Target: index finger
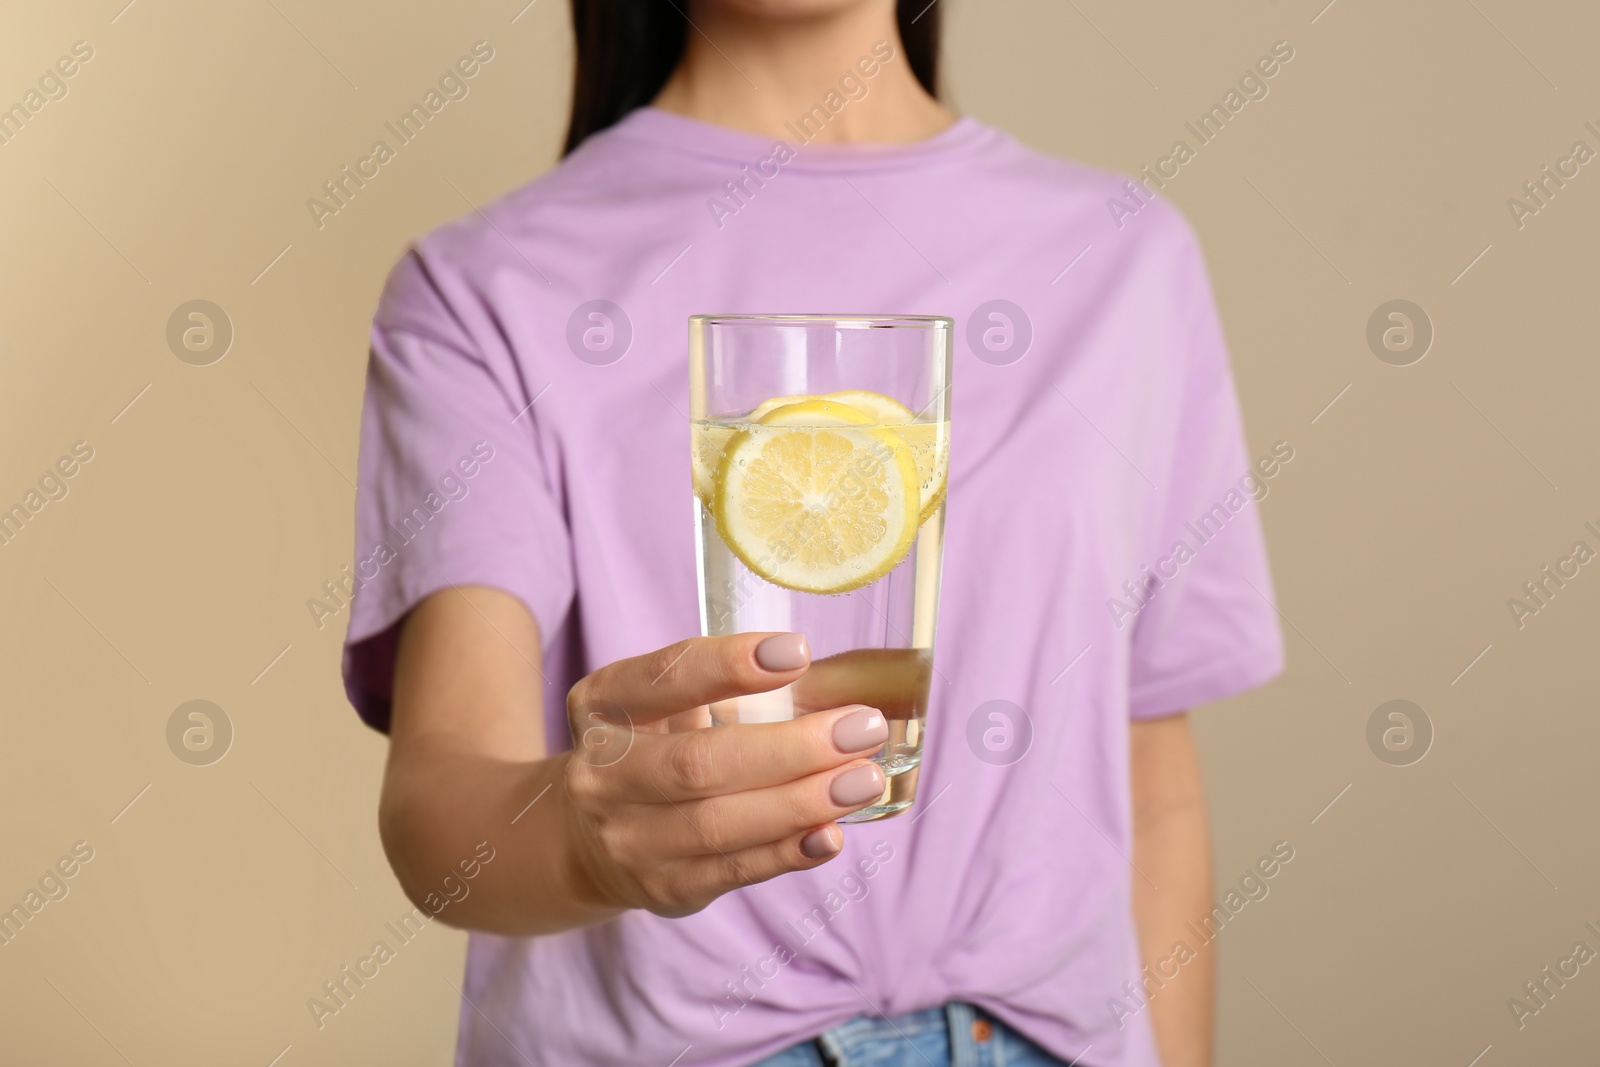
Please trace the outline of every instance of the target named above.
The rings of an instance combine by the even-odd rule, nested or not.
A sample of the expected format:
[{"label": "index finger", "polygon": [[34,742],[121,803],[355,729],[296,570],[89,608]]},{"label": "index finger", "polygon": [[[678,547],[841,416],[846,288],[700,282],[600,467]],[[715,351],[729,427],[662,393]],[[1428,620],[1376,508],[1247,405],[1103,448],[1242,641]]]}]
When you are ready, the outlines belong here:
[{"label": "index finger", "polygon": [[618,799],[652,803],[709,798],[786,784],[872,754],[890,738],[888,724],[880,710],[862,705],[853,705],[786,721],[738,724],[663,735],[638,734],[628,756],[632,762],[628,774],[612,776],[610,787]]},{"label": "index finger", "polygon": [[719,637],[692,637],[648,654],[616,661],[590,674],[573,687],[568,696],[569,717],[598,713],[605,718],[617,718],[610,712],[620,709],[633,724],[651,722],[678,712],[732,698],[777,689],[801,677],[811,662],[805,635],[794,633],[750,633]]}]

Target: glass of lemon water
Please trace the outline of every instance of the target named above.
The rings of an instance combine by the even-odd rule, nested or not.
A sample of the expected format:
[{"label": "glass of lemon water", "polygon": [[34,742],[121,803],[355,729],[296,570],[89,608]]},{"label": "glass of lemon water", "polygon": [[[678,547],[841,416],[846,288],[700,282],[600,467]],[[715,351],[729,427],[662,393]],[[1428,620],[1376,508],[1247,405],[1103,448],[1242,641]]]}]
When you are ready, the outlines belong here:
[{"label": "glass of lemon water", "polygon": [[714,724],[778,721],[855,703],[880,709],[890,724],[889,740],[875,758],[886,773],[885,793],[847,821],[884,818],[909,808],[915,798],[932,676],[949,450],[952,319],[924,316],[699,315],[689,318],[691,441],[702,630],[708,636],[767,631],[803,632],[811,646],[812,666],[801,679],[778,690],[719,702],[709,710]]}]

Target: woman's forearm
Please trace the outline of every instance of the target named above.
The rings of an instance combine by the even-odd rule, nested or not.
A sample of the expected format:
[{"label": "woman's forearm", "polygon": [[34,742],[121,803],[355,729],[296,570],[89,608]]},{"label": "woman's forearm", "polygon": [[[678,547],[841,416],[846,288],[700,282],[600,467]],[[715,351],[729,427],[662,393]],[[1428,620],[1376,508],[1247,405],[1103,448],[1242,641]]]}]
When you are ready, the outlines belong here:
[{"label": "woman's forearm", "polygon": [[[1136,832],[1134,844],[1134,906],[1148,1008],[1163,1067],[1209,1067],[1212,1061],[1214,985],[1214,955],[1209,945],[1198,944],[1188,926],[1207,914],[1210,907],[1211,867],[1205,808],[1198,806],[1171,811]],[[1147,876],[1159,889],[1143,881]]]},{"label": "woman's forearm", "polygon": [[1198,943],[1190,927],[1210,911],[1212,887],[1212,866],[1205,802],[1198,758],[1186,713],[1134,722],[1129,739],[1133,819],[1134,909],[1143,970],[1141,999],[1147,1004],[1163,1067],[1210,1067],[1214,1025],[1214,957],[1209,945]]},{"label": "woman's forearm", "polygon": [[513,936],[531,936],[591,924],[617,912],[604,906],[585,871],[564,783],[567,754],[547,757],[544,736],[541,639],[535,621],[520,600],[500,590],[466,585],[434,593],[413,610],[402,629],[395,676],[390,749],[380,799],[379,824],[385,851],[406,895],[420,908],[449,925]]},{"label": "woman's forearm", "polygon": [[386,852],[405,893],[418,907],[449,925],[511,936],[536,936],[600,922],[621,910],[600,901],[597,887],[588,876],[563,786],[565,754],[532,762],[501,762],[439,744],[411,744],[403,753],[393,752],[386,772],[380,811],[380,831]]}]

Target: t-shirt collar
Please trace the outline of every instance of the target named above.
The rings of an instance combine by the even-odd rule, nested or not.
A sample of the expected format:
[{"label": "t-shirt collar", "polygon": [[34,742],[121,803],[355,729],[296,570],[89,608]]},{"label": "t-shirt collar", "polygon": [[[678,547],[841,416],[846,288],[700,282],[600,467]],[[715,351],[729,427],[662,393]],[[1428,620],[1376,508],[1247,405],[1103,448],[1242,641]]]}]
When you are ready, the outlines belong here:
[{"label": "t-shirt collar", "polygon": [[735,165],[755,163],[772,155],[778,142],[786,144],[794,157],[783,166],[787,170],[829,171],[842,173],[874,171],[926,165],[946,158],[968,154],[995,131],[966,115],[927,139],[902,143],[807,143],[799,136],[803,131],[793,128],[780,138],[717,125],[649,106],[634,111],[601,135],[645,143],[684,154],[725,161]]}]

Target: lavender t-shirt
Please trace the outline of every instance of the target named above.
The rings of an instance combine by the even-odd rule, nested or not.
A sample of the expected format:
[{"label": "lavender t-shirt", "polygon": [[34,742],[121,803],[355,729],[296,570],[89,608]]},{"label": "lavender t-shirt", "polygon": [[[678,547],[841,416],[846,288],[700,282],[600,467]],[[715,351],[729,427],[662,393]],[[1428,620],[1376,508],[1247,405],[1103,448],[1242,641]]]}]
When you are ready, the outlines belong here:
[{"label": "lavender t-shirt", "polygon": [[564,693],[585,672],[698,633],[689,447],[686,317],[703,312],[946,314],[957,321],[945,563],[925,761],[916,808],[896,819],[847,827],[843,852],[823,867],[732,892],[689,918],[630,913],[598,926],[535,939],[471,936],[457,1063],[487,1065],[743,1065],[863,1013],[899,1013],[961,998],[992,1012],[1062,1058],[1100,1067],[1156,1064],[1148,1014],[1129,993],[1141,980],[1131,906],[1129,720],[1176,712],[1259,685],[1282,669],[1282,651],[1254,500],[1286,455],[1247,453],[1222,333],[1196,238],[1176,210],[1120,177],[1038,154],[969,117],[927,141],[898,146],[787,145],[646,108],[591,139],[551,173],[420,241],[393,270],[376,316],[361,438],[355,595],[345,665],[348,693],[368,724],[387,726],[396,623],[423,597],[457,583],[496,585],[524,600],[544,635],[546,733],[553,751],[565,748]]}]

